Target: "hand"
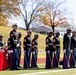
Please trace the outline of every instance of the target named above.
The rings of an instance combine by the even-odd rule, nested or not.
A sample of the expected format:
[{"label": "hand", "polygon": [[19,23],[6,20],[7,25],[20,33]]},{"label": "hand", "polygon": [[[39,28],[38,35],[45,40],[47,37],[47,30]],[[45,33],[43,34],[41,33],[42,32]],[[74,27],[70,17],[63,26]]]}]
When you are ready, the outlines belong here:
[{"label": "hand", "polygon": [[0,48],[1,50],[1,46]]},{"label": "hand", "polygon": [[32,53],[35,54],[34,50]]},{"label": "hand", "polygon": [[26,53],[26,51],[23,52]]},{"label": "hand", "polygon": [[54,53],[56,54],[56,50]]},{"label": "hand", "polygon": [[47,44],[46,47],[49,47]]},{"label": "hand", "polygon": [[5,50],[8,50],[8,46],[7,47],[6,45]]},{"label": "hand", "polygon": [[46,52],[50,53],[50,51],[48,51]]},{"label": "hand", "polygon": [[56,46],[53,46],[53,48],[56,48]]},{"label": "hand", "polygon": [[4,45],[6,45],[6,42],[4,42]]},{"label": "hand", "polygon": [[74,50],[69,51],[72,53],[73,51]]},{"label": "hand", "polygon": [[21,45],[17,44],[17,48],[18,47]]},{"label": "hand", "polygon": [[64,54],[66,51],[66,49],[64,49]]}]

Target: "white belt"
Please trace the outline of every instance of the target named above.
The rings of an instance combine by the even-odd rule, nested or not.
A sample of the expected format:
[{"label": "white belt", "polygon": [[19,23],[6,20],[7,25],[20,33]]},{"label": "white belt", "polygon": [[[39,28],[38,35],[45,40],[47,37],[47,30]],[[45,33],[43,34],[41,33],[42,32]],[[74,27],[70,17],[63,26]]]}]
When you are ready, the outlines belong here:
[{"label": "white belt", "polygon": [[50,43],[49,43],[49,45],[54,45]]},{"label": "white belt", "polygon": [[27,46],[31,46],[31,44],[27,44]]},{"label": "white belt", "polygon": [[61,46],[58,44],[56,44],[56,46]]},{"label": "white belt", "polygon": [[35,45],[33,46],[37,47],[39,46]]}]

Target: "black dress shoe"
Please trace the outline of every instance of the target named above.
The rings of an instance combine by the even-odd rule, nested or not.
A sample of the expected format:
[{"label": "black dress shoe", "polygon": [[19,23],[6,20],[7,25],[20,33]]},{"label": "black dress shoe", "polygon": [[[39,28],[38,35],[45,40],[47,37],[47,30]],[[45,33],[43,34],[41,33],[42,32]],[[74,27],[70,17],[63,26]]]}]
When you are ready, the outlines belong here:
[{"label": "black dress shoe", "polygon": [[12,70],[16,70],[14,69],[9,69]]},{"label": "black dress shoe", "polygon": [[15,68],[15,70],[21,70],[19,68]]}]

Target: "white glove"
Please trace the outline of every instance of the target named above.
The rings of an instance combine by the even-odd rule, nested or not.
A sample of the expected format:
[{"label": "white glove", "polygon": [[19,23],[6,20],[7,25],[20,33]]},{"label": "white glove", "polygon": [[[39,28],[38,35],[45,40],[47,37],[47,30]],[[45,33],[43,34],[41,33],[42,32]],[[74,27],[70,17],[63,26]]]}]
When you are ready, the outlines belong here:
[{"label": "white glove", "polygon": [[56,54],[56,50],[54,53]]},{"label": "white glove", "polygon": [[35,52],[33,52],[31,53],[35,54]]},{"label": "white glove", "polygon": [[72,53],[73,51],[74,50],[69,51]]},{"label": "white glove", "polygon": [[8,54],[6,54],[6,57],[8,57]]},{"label": "white glove", "polygon": [[66,52],[65,48],[64,50],[64,54]]},{"label": "white glove", "polygon": [[14,52],[12,51],[14,50],[9,50],[8,52],[9,54]]},{"label": "white glove", "polygon": [[0,48],[1,50],[1,46]]},{"label": "white glove", "polygon": [[21,45],[17,44],[17,48],[18,47]]},{"label": "white glove", "polygon": [[26,51],[23,52],[26,53]]},{"label": "white glove", "polygon": [[50,51],[48,51],[46,52],[50,53]]}]

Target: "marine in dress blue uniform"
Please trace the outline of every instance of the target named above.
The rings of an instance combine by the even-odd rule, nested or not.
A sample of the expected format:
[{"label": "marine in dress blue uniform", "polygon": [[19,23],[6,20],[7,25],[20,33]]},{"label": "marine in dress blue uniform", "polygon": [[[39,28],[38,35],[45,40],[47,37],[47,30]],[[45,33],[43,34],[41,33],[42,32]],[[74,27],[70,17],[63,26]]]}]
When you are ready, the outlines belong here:
[{"label": "marine in dress blue uniform", "polygon": [[28,30],[30,31],[27,31],[27,36],[24,37],[23,45],[24,49],[24,55],[25,53],[24,58],[24,67],[25,69],[30,68],[30,62],[31,52],[32,44],[31,35],[32,31]]},{"label": "marine in dress blue uniform", "polygon": [[69,68],[69,61],[70,49],[71,41],[71,37],[70,32],[71,34],[71,29],[67,29],[67,33],[64,35],[63,40],[63,47],[64,51],[63,64],[63,68],[65,69]]},{"label": "marine in dress blue uniform", "polygon": [[11,48],[13,51],[13,52],[12,65],[11,70],[15,70],[13,69],[18,70],[18,51],[17,47],[18,37],[16,30],[17,30],[17,25],[15,23],[12,27],[13,29],[10,33],[10,44]]},{"label": "marine in dress blue uniform", "polygon": [[18,65],[20,68],[20,64],[21,54],[21,46],[22,42],[21,39],[22,35],[21,32],[18,32],[18,45],[17,43],[18,55],[19,55],[18,58],[19,58]]},{"label": "marine in dress blue uniform", "polygon": [[37,62],[38,50],[38,43],[37,38],[38,40],[38,34],[36,34],[35,33],[34,38],[32,41],[32,54],[31,67],[33,68],[37,68]]},{"label": "marine in dress blue uniform", "polygon": [[53,55],[52,57],[53,53],[53,38],[52,40],[53,31],[48,31],[48,36],[47,36],[45,41],[46,43],[46,63],[45,68],[48,69],[52,68],[53,65],[52,62]]},{"label": "marine in dress blue uniform", "polygon": [[[58,32],[56,32],[56,35],[53,39],[53,44],[55,47],[54,58],[53,67],[57,68],[59,63],[60,55],[60,41],[59,37],[60,33]],[[55,63],[54,64],[54,62],[55,62]]]}]

